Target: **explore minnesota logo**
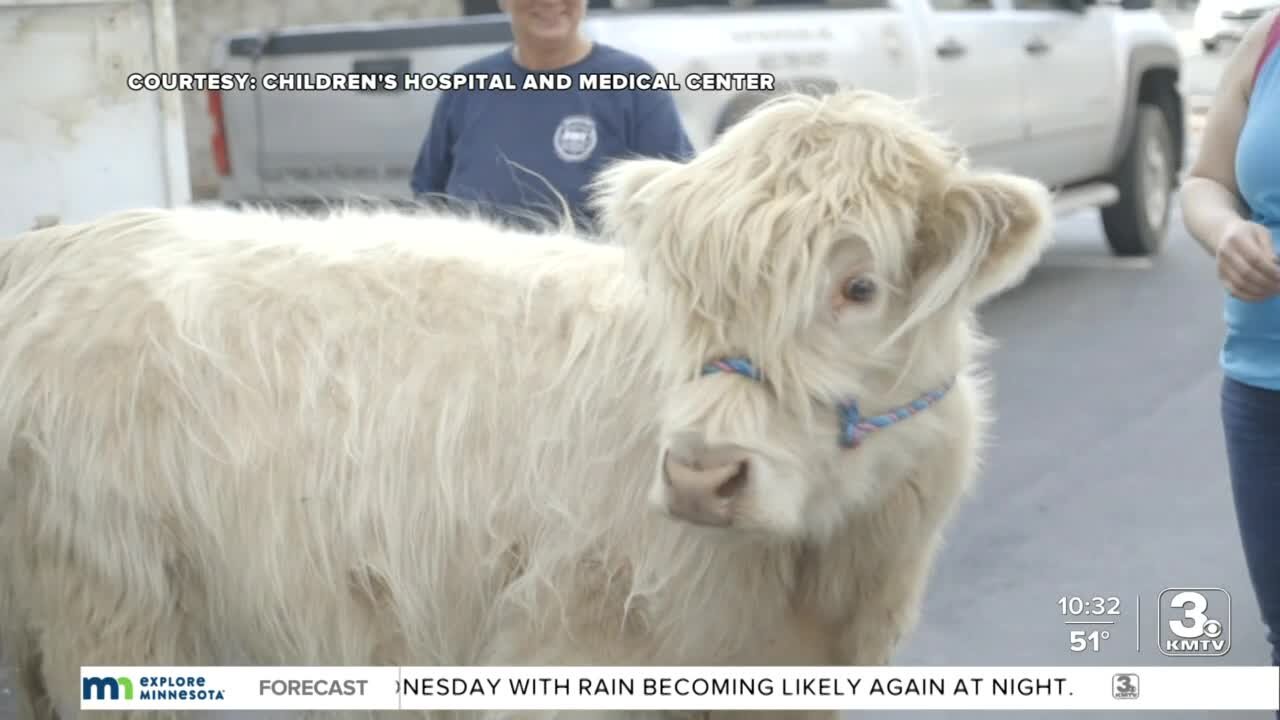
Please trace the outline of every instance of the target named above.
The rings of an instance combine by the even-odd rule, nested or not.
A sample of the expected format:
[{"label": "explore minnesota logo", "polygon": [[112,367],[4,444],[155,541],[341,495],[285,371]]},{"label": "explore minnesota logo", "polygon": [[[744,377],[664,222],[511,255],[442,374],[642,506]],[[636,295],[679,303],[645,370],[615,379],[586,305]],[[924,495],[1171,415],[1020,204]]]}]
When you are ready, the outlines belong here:
[{"label": "explore minnesota logo", "polygon": [[[82,708],[91,709],[102,703],[109,705],[127,703],[140,708],[158,702],[166,708],[191,703],[199,705],[211,701],[225,701],[224,689],[211,687],[206,677],[202,675],[172,674],[120,675],[105,673],[100,675],[82,674]],[[108,668],[94,668],[94,670],[103,670]]]},{"label": "explore minnesota logo", "polygon": [[134,699],[134,691],[133,684],[130,678],[123,676],[117,678],[103,677],[85,677],[82,681],[82,700],[117,700],[121,699],[128,700]]}]

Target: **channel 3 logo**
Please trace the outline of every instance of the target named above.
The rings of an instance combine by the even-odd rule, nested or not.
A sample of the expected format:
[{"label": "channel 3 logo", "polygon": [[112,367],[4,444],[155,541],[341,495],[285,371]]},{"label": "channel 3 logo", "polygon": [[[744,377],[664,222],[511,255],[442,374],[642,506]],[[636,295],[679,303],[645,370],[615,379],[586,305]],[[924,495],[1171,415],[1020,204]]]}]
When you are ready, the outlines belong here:
[{"label": "channel 3 logo", "polygon": [[1129,673],[1123,674],[1115,674],[1113,677],[1113,698],[1118,699],[1136,699],[1139,695],[1139,678],[1137,674]]},{"label": "channel 3 logo", "polygon": [[1229,594],[1221,588],[1170,588],[1161,593],[1159,603],[1159,651],[1168,656],[1204,657],[1223,656],[1229,651],[1231,642],[1231,603]]}]

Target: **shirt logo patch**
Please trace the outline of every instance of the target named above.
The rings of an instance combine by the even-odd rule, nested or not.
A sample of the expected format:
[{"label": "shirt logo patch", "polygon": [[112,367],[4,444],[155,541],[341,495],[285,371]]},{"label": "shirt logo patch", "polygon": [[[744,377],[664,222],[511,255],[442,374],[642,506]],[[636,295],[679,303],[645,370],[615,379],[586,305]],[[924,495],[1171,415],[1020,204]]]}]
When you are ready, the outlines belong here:
[{"label": "shirt logo patch", "polygon": [[596,124],[592,117],[584,115],[574,115],[563,118],[556,130],[553,141],[554,150],[561,160],[567,162],[580,162],[588,158],[596,147],[598,138]]}]

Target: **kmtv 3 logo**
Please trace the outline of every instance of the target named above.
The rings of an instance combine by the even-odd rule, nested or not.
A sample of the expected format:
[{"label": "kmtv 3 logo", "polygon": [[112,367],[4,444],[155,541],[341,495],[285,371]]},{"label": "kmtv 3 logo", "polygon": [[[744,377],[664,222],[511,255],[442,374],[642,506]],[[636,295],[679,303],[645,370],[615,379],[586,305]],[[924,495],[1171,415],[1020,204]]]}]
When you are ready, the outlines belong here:
[{"label": "kmtv 3 logo", "polygon": [[1113,675],[1113,698],[1118,699],[1136,699],[1139,695],[1139,675],[1132,673],[1122,673]]},{"label": "kmtv 3 logo", "polygon": [[1161,593],[1159,603],[1159,633],[1160,651],[1167,656],[1205,657],[1225,655],[1229,651],[1231,642],[1231,600],[1227,591],[1217,588],[1170,588]]},{"label": "kmtv 3 logo", "polygon": [[82,681],[82,700],[134,700],[134,687],[130,678],[122,676],[117,678],[105,677],[85,677]]}]

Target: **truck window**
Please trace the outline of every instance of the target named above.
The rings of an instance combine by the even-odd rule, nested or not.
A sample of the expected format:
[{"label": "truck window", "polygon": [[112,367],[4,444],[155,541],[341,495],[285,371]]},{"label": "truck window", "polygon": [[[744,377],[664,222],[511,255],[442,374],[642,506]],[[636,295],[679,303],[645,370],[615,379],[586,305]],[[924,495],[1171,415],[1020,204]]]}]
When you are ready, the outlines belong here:
[{"label": "truck window", "polygon": [[[462,0],[462,8],[464,16],[496,14],[501,12],[497,0]],[[613,7],[611,0],[588,0],[588,10],[607,10]]]},{"label": "truck window", "polygon": [[491,14],[500,12],[497,0],[462,0],[463,16],[469,16],[487,14]]},{"label": "truck window", "polygon": [[930,0],[930,4],[933,10],[941,12],[958,11],[990,10],[994,9],[992,0]]},{"label": "truck window", "polygon": [[750,0],[744,4],[749,7],[770,6],[793,6],[824,7],[846,9],[882,9],[890,7],[890,0]]},{"label": "truck window", "polygon": [[743,10],[759,7],[795,7],[857,9],[882,9],[891,7],[891,0],[616,0],[615,6],[637,11],[652,9],[701,8],[719,8]]},{"label": "truck window", "polygon": [[728,0],[651,0],[649,7],[656,9],[688,7],[731,7],[732,3]]}]

